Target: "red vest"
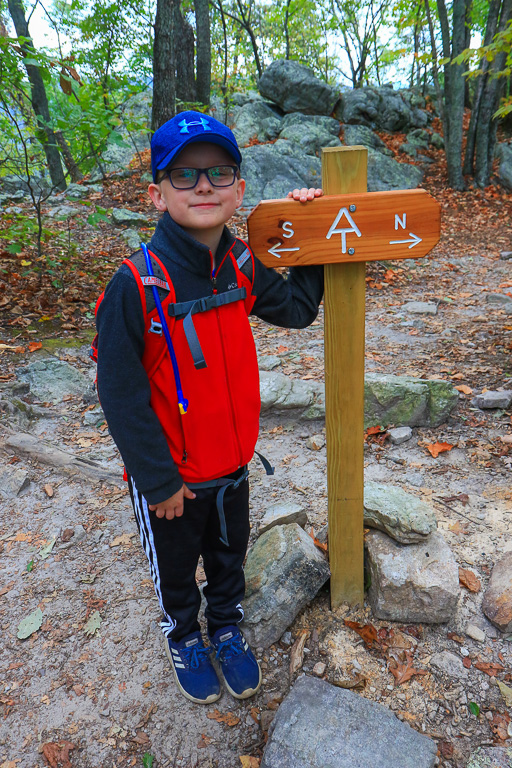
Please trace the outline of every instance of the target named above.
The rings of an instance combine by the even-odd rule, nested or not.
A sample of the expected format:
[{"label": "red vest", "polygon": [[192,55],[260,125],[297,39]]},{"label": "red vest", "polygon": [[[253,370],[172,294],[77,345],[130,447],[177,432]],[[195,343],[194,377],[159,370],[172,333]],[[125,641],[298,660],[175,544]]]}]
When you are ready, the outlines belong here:
[{"label": "red vest", "polygon": [[252,282],[239,268],[233,251],[247,250],[246,244],[237,240],[225,258],[231,260],[236,274],[238,288],[246,288],[246,298],[195,313],[193,322],[207,367],[196,368],[183,326],[183,317],[168,317],[168,307],[176,302],[175,293],[169,274],[160,259],[150,252],[154,264],[160,267],[169,288],[168,295],[161,301],[176,356],[183,393],[189,403],[187,413],[180,414],[173,370],[164,335],[153,332],[160,322],[156,307],[147,314],[145,286],[155,284],[155,279],[141,274],[129,258],[125,261],[137,281],[145,320],[145,346],[142,362],[147,373],[151,389],[150,405],[157,415],[165,435],[172,456],[185,482],[200,482],[224,476],[247,464],[252,458],[259,431],[260,398],[257,356],[248,317],[256,298],[251,296]]}]

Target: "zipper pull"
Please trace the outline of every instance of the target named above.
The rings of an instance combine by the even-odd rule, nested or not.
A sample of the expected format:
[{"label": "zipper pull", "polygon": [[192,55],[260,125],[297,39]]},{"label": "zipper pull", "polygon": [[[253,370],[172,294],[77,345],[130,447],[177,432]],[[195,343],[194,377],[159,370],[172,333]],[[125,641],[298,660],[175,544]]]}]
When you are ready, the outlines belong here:
[{"label": "zipper pull", "polygon": [[217,292],[217,280],[216,276],[212,275],[212,279],[213,293],[216,294]]},{"label": "zipper pull", "polygon": [[188,463],[187,462],[188,455],[186,450],[183,451],[182,459],[181,463],[184,464]]}]

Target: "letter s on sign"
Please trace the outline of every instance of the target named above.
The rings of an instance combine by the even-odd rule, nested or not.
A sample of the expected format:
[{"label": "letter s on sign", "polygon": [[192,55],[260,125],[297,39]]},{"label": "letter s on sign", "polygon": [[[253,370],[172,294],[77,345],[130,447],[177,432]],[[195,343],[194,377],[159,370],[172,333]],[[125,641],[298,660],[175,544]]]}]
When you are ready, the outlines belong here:
[{"label": "letter s on sign", "polygon": [[292,222],[288,221],[285,221],[282,225],[283,233],[283,237],[288,238],[289,238],[293,237],[294,233],[293,226]]}]

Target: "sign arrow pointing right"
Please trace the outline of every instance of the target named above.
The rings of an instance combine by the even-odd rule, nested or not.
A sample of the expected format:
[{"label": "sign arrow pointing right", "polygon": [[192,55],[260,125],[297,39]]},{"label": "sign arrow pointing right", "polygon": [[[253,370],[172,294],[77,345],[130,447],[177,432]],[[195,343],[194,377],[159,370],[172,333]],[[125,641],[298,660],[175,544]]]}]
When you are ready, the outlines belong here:
[{"label": "sign arrow pointing right", "polygon": [[395,244],[405,244],[410,243],[409,248],[410,249],[421,242],[422,242],[422,238],[419,237],[413,233],[409,232],[409,237],[410,239],[390,241],[389,245],[390,244],[394,245]]}]

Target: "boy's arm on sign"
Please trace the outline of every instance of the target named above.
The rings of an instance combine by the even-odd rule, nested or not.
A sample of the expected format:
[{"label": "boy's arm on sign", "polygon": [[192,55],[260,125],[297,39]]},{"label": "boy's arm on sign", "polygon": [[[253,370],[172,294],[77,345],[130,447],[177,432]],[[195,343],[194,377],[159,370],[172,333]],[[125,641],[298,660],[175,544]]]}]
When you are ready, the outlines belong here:
[{"label": "boy's arm on sign", "polygon": [[144,323],[139,292],[134,279],[127,267],[121,267],[107,287],[104,298],[100,305],[96,321],[99,334],[98,349],[98,391],[101,404],[112,436],[120,452],[128,474],[132,477],[137,488],[150,504],[157,504],[173,496],[182,488],[183,482],[176,466],[171,457],[168,445],[156,415],[150,406],[151,392],[149,382],[141,361],[144,345]]},{"label": "boy's arm on sign", "polygon": [[[319,305],[322,299],[324,283],[323,276],[323,265],[314,266],[292,267],[286,279],[272,268],[264,267],[255,256],[255,275],[253,293],[257,297],[251,313],[267,322],[284,327],[293,328],[304,328],[311,324],[317,317]],[[289,198],[305,203],[323,195],[323,191],[318,188],[304,188],[288,192]]]}]

